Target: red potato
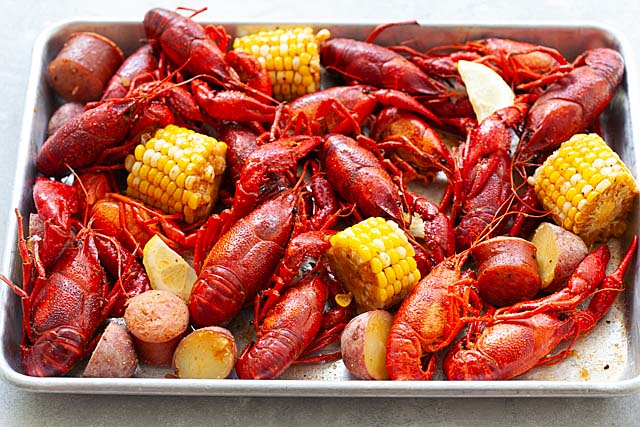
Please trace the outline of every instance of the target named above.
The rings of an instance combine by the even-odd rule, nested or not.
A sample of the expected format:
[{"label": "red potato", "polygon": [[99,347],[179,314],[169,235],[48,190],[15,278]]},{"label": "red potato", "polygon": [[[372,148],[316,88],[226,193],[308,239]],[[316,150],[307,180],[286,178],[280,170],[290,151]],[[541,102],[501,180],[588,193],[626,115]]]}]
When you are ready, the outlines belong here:
[{"label": "red potato", "polygon": [[173,365],[176,375],[180,378],[203,379],[218,379],[227,378],[232,371],[237,359],[237,348],[234,336],[227,329],[217,326],[211,326],[195,330],[181,340],[176,349],[173,356]]},{"label": "red potato", "polygon": [[103,333],[82,375],[83,377],[102,378],[128,378],[134,375],[138,363],[138,359],[131,336],[125,328],[114,322],[110,322]]},{"label": "red potato", "polygon": [[473,247],[471,253],[478,267],[477,285],[481,298],[487,303],[496,307],[502,307],[533,298],[539,292],[541,284],[536,257],[536,245],[524,239],[513,237],[496,237]]},{"label": "red potato", "polygon": [[56,93],[67,100],[81,102],[94,101],[100,99],[106,85],[124,59],[123,53],[115,43],[103,36],[90,32],[71,33],[62,49],[48,67],[48,74],[49,80]]},{"label": "red potato", "polygon": [[75,102],[67,102],[58,108],[54,113],[49,121],[48,126],[47,133],[49,136],[53,134],[68,121],[80,115],[84,110],[85,106],[83,103]]},{"label": "red potato", "polygon": [[370,380],[385,380],[390,378],[386,366],[386,344],[393,321],[393,316],[385,310],[375,310],[362,313],[352,319],[345,328],[341,336],[341,351],[344,364],[350,374],[359,379]]},{"label": "red potato", "polygon": [[577,266],[589,252],[587,245],[579,236],[564,228],[551,223],[542,223],[536,230],[531,240],[537,249],[537,259],[538,269],[541,279],[541,289],[545,292],[554,292],[565,286],[568,279],[572,274]]},{"label": "red potato", "polygon": [[142,293],[132,298],[128,301],[124,316],[125,321],[133,337],[140,359],[144,362],[152,365],[167,366],[171,365],[174,351],[184,334],[189,324],[189,314],[187,305],[180,297],[171,292],[163,290],[151,290]]}]

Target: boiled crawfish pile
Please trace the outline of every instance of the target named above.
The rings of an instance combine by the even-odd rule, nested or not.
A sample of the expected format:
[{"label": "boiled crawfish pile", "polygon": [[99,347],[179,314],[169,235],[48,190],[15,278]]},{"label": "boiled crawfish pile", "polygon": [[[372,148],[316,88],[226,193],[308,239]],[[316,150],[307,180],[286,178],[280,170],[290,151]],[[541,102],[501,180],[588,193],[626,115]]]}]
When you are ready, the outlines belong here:
[{"label": "boiled crawfish pile", "polygon": [[[37,155],[38,177],[32,190],[37,211],[29,220],[29,237],[23,237],[21,214],[19,248],[23,261],[22,287],[5,280],[21,298],[24,315],[21,351],[25,374],[37,376],[63,376],[90,353],[105,319],[121,316],[125,300],[150,288],[140,260],[142,246],[155,233],[192,260],[199,275],[188,303],[193,327],[226,324],[248,305],[255,308],[257,341],[247,348],[235,366],[239,378],[276,378],[294,362],[320,362],[340,355],[317,352],[335,340],[354,313],[353,304],[344,301],[345,292],[334,279],[323,258],[334,230],[367,217],[380,216],[398,222],[410,235],[423,279],[395,313],[387,348],[387,367],[392,379],[429,379],[434,376],[436,353],[449,347],[443,366],[448,379],[507,379],[545,362],[558,343],[589,331],[606,312],[623,285],[623,274],[635,249],[635,241],[616,272],[604,277],[609,254],[605,244],[582,262],[563,291],[496,311],[481,300],[474,288],[474,272],[466,268],[469,248],[497,235],[528,236],[543,218],[537,201],[522,176],[568,137],[585,129],[598,130],[598,117],[617,91],[625,68],[618,52],[605,48],[590,49],[571,62],[554,49],[506,39],[485,39],[418,52],[407,45],[382,47],[374,42],[383,25],[365,41],[334,37],[323,43],[320,53],[324,73],[334,85],[285,103],[273,100],[269,81],[259,63],[227,49],[229,37],[222,27],[204,27],[191,18],[165,9],[151,9],[144,18],[146,43],[127,59],[126,77],[114,79],[99,102],[93,102],[45,141]],[[167,215],[122,195],[123,159],[145,134],[172,123],[215,136],[228,144],[226,182],[218,205],[205,223],[186,226],[179,217]],[[493,68],[516,91],[517,102],[478,123],[455,65],[461,59],[481,62]],[[437,201],[409,190],[435,182],[446,183]],[[59,181],[73,171],[73,186]],[[595,293],[586,309],[578,306]],[[508,351],[514,347],[523,349],[521,354]],[[421,219],[416,232],[413,217]]]}]

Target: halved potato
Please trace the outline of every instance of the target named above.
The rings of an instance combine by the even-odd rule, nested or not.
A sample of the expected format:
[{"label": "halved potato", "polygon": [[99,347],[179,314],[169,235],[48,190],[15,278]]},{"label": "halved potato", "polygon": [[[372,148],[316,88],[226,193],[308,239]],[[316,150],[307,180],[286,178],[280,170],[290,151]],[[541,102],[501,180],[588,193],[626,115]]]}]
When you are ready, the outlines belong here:
[{"label": "halved potato", "polygon": [[138,362],[138,357],[135,350],[132,338],[126,328],[114,322],[110,322],[103,333],[84,370],[82,376],[94,378],[126,378],[134,375]]},{"label": "halved potato", "polygon": [[393,321],[393,316],[385,310],[374,310],[362,313],[351,320],[344,329],[341,338],[341,349],[343,361],[350,374],[359,379],[374,380],[381,380],[390,379],[386,367],[386,346],[388,337]]},{"label": "halved potato", "polygon": [[195,330],[181,340],[173,356],[173,365],[176,375],[180,378],[203,379],[221,379],[229,376],[235,364],[237,357],[237,349],[234,337],[229,330],[218,326],[211,326]]},{"label": "halved potato", "polygon": [[577,266],[588,253],[588,248],[585,242],[577,235],[572,232],[554,224],[544,222],[536,230],[532,238],[532,242],[537,248],[537,259],[538,269],[542,282],[541,289],[547,292],[554,292],[563,287]]}]

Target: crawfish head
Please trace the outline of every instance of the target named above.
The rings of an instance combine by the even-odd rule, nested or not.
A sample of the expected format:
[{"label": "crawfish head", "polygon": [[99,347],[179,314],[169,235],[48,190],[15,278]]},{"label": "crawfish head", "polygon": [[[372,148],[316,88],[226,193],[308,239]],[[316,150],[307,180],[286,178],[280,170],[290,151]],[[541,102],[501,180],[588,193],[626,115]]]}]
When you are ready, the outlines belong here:
[{"label": "crawfish head", "polygon": [[321,159],[324,165],[327,178],[336,191],[344,200],[356,204],[363,215],[368,216],[381,216],[395,220],[399,224],[403,223],[400,198],[398,190],[381,163],[372,152],[363,147],[356,141],[346,136],[338,134],[330,134],[325,137],[321,150]]},{"label": "crawfish head", "polygon": [[225,61],[223,52],[214,41],[207,34],[204,28],[198,23],[175,12],[160,8],[155,8],[148,11],[145,15],[143,23],[147,37],[157,42],[164,53],[179,67],[184,67],[185,71],[194,75],[206,74],[211,76],[223,83],[239,82],[237,75],[228,65]]},{"label": "crawfish head", "polygon": [[227,321],[237,314],[245,303],[256,295],[268,282],[283,255],[293,227],[295,206],[298,194],[288,191],[275,198],[266,202],[235,223],[215,244],[209,253],[193,287],[189,301],[189,310],[194,324],[207,325],[219,324]]},{"label": "crawfish head", "polygon": [[296,167],[299,160],[306,156],[320,144],[322,138],[298,135],[283,138],[274,142],[262,145],[249,154],[240,173],[240,178],[236,184],[236,192],[234,198],[233,207],[235,218],[244,216],[269,195],[276,191],[280,191],[291,186],[290,181],[297,171]]},{"label": "crawfish head", "polygon": [[417,95],[438,96],[442,95],[446,90],[441,83],[429,78],[421,69],[401,55],[385,47],[365,42],[341,38],[334,38],[323,43],[320,54],[322,64],[327,67],[359,82],[380,88],[393,89]]}]

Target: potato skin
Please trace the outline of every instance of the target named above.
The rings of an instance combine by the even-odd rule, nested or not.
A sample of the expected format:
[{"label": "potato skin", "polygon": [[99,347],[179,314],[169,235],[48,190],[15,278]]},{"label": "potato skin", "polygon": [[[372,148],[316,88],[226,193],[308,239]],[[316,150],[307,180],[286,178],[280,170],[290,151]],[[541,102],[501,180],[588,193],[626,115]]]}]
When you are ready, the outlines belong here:
[{"label": "potato skin", "polygon": [[149,290],[129,299],[124,315],[124,319],[133,337],[140,359],[145,363],[163,366],[170,366],[175,349],[187,328],[189,323],[189,312],[186,303],[178,296],[169,291],[161,290]]},{"label": "potato skin", "polygon": [[572,232],[564,228],[551,223],[543,223],[536,230],[532,238],[532,242],[537,246],[537,255],[538,267],[542,281],[541,290],[547,293],[552,293],[564,287],[577,266],[589,252],[589,250],[584,240]]},{"label": "potato skin", "polygon": [[134,375],[138,362],[138,357],[135,350],[132,338],[127,330],[122,326],[114,322],[110,322],[105,329],[82,375],[83,377],[100,378],[128,378]]},{"label": "potato skin", "polygon": [[80,115],[84,111],[85,105],[81,103],[77,102],[67,102],[58,108],[54,113],[49,121],[48,126],[47,132],[49,136],[53,134],[68,121]]},{"label": "potato skin", "polygon": [[195,330],[183,338],[178,345],[173,355],[172,365],[178,378],[206,379],[218,379],[227,378],[231,373],[237,359],[237,348],[234,336],[228,329],[217,326],[210,326]]},{"label": "potato skin", "polygon": [[393,316],[387,310],[373,310],[359,314],[348,323],[341,336],[341,350],[343,362],[350,374],[358,379],[369,380],[385,380],[390,378],[386,369],[386,343],[393,320]]},{"label": "potato skin", "polygon": [[54,89],[59,95],[67,100],[81,102],[94,101],[100,99],[106,85],[124,59],[123,53],[115,43],[103,36],[90,32],[78,32],[70,35],[62,49],[48,67],[48,73],[49,81]]}]

